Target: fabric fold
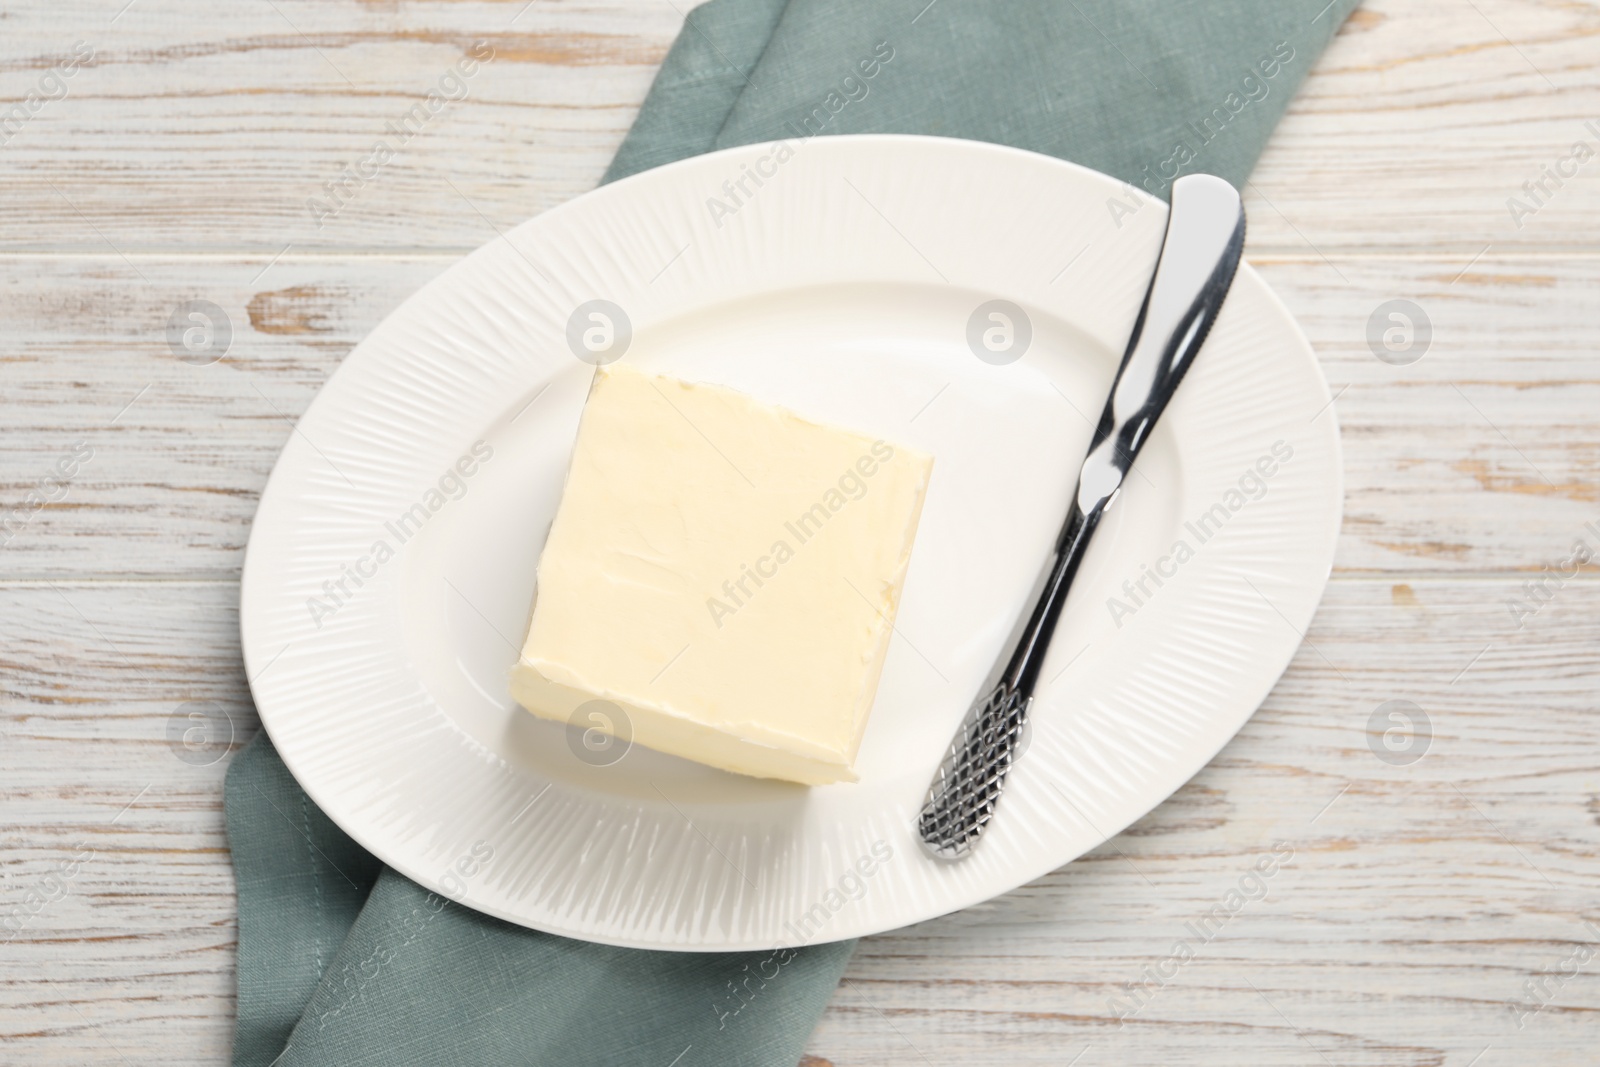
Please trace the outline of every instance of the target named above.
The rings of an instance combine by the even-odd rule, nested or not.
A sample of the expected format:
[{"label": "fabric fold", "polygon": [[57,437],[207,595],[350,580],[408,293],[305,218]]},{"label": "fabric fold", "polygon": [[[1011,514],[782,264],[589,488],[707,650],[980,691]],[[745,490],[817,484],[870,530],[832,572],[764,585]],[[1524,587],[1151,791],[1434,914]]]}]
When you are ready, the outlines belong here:
[{"label": "fabric fold", "polygon": [[712,0],[688,12],[685,25],[672,46],[635,121],[602,180],[602,184],[661,165],[714,150],[725,123],[773,35],[788,0]]}]

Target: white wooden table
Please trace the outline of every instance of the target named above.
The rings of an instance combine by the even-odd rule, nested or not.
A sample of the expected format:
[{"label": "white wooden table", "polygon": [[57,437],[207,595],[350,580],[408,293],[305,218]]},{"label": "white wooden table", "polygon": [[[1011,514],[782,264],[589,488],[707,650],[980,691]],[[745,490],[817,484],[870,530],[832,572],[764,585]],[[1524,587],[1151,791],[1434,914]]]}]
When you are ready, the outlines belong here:
[{"label": "white wooden table", "polygon": [[[1600,7],[1561,0],[1368,0],[1316,66],[1249,185],[1250,258],[1301,319],[1336,391],[1347,465],[1346,517],[1333,580],[1296,661],[1256,716],[1210,767],[1134,828],[1074,864],[985,907],[864,942],[810,1046],[814,1064],[1125,1064],[1550,1065],[1600,1062],[1600,587],[1591,564],[1520,616],[1507,605],[1582,538],[1600,556],[1600,156],[1534,202],[1521,189],[1583,142],[1600,152]],[[219,790],[227,759],[203,767],[179,759],[167,738],[192,701],[213,701],[231,714],[241,743],[257,729],[237,651],[236,582],[255,501],[292,422],[351,346],[420,284],[502,229],[595,185],[682,20],[672,0],[248,0],[217,6],[188,0],[33,0],[0,9],[0,101],[52,95],[0,139],[0,923],[0,1064],[220,1064],[227,1057],[233,1012],[234,902]],[[481,37],[497,56],[344,210],[318,228],[305,205]],[[177,360],[163,332],[173,309],[196,298],[216,303],[232,323],[227,357],[204,367]],[[1391,298],[1423,307],[1434,332],[1424,359],[1401,367],[1374,358],[1368,318]],[[1170,953],[1278,841],[1293,858],[1180,966]],[[1368,720],[1388,700],[1412,701],[1432,736],[1395,734],[1390,758]],[[1144,982],[1147,1002],[1119,1026],[1109,1002]],[[55,83],[80,40],[95,56]]]}]

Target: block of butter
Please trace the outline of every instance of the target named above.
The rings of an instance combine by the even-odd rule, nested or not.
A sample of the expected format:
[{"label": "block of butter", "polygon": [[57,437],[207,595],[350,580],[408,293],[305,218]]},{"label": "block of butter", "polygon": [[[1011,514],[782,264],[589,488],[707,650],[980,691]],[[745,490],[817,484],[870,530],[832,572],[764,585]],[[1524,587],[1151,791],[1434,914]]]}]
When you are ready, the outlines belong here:
[{"label": "block of butter", "polygon": [[[855,780],[853,765],[878,685],[931,471],[932,458],[858,433],[821,425],[726,388],[652,376],[618,363],[598,371],[581,420],[565,488],[538,567],[537,590],[527,639],[510,681],[513,697],[535,715],[630,737],[634,743],[741,774],[815,784]],[[601,715],[584,713],[593,700],[615,706]]]}]

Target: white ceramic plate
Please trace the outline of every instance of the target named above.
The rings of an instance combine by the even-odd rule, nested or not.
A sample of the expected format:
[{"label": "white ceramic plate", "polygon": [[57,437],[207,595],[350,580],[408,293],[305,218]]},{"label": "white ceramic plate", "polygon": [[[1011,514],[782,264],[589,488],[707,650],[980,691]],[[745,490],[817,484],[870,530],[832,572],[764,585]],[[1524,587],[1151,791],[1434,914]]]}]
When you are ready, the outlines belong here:
[{"label": "white ceramic plate", "polygon": [[[514,923],[593,941],[659,949],[732,950],[841,939],[895,928],[986,900],[1063,865],[1140,817],[1201,768],[1253,713],[1293,655],[1328,577],[1343,500],[1337,431],[1323,377],[1297,324],[1251,268],[1243,267],[1211,337],[1148,445],[1078,577],[1033,712],[1031,743],[976,854],[953,866],[924,857],[912,828],[932,772],[1021,608],[1053,536],[1159,249],[1167,209],[1106,176],[1050,158],[987,144],[932,138],[867,135],[733,149],[678,163],[605,187],[528,222],[470,255],[413,296],[352,352],[306,413],[277,463],[254,523],[242,585],[243,647],[261,717],[284,759],[316,803],[361,844],[412,879]],[[540,721],[511,704],[504,681],[527,623],[538,555],[557,502],[591,368],[568,345],[573,311],[596,299],[621,307],[632,327],[624,358],[647,369],[731,386],[813,417],[931,452],[936,463],[890,652],[857,767],[861,782],[813,789],[734,776],[636,747],[609,767],[579,759],[564,726]],[[1032,330],[1024,355],[1002,366],[979,359],[967,340],[974,311],[994,298],[1021,306]]]}]

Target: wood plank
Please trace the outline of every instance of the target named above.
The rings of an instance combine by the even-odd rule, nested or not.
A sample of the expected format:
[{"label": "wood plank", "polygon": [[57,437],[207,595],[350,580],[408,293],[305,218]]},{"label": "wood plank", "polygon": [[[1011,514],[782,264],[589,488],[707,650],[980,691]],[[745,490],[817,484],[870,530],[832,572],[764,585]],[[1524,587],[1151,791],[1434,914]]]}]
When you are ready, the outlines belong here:
[{"label": "wood plank", "polygon": [[[120,260],[98,256],[31,256],[7,261],[0,304],[11,334],[0,370],[0,523],[15,531],[0,553],[0,576],[236,577],[260,490],[295,420],[350,347],[416,288],[450,263],[450,256],[303,256],[293,252],[274,263],[228,257],[141,257],[135,278]],[[1437,257],[1257,257],[1256,265],[1301,320],[1336,391],[1346,457],[1347,513],[1337,564],[1340,573],[1479,573],[1530,570],[1564,557],[1587,523],[1600,518],[1600,360],[1589,341],[1589,308],[1600,280],[1600,256],[1525,257],[1490,253],[1464,272],[1452,259]],[[223,308],[232,328],[231,348],[210,367],[185,364],[165,345],[164,325],[178,304],[203,297]],[[1421,362],[1397,367],[1376,359],[1367,341],[1368,319],[1393,297],[1416,301],[1432,321],[1433,342]],[[30,512],[27,497],[79,441],[94,451],[58,502]]]},{"label": "wood plank", "polygon": [[[175,0],[143,0],[112,21],[120,4],[70,2],[13,13],[0,54],[2,94],[20,97],[83,39],[95,54],[68,82],[69,95],[42,108],[4,147],[9,196],[0,207],[1,248],[120,251],[313,248],[471,248],[507,226],[593,187],[626,130],[682,20],[672,4],[601,0],[595,3],[429,2],[401,5],[291,1],[231,7],[225,20],[196,18],[192,7]],[[397,152],[335,217],[320,220],[306,205],[347,167],[367,158],[380,137]],[[395,134],[431,90],[450,98],[442,108]],[[462,78],[458,64],[479,55],[493,55]],[[454,69],[463,88],[440,84]]]},{"label": "wood plank", "polygon": [[[1593,75],[1600,55],[1593,42],[1600,29],[1592,8],[1516,0],[1474,0],[1469,4],[1365,0],[1321,58],[1270,142],[1246,191],[1251,227],[1262,232],[1262,250],[1294,249],[1452,252],[1461,266],[1483,250],[1595,250],[1592,220],[1600,200],[1600,128],[1586,125],[1600,115],[1600,84]],[[1595,155],[1569,175],[1532,202],[1522,185],[1544,179],[1544,168],[1556,166],[1582,140]],[[1507,203],[1514,195],[1535,211],[1513,215]]]},{"label": "wood plank", "polygon": [[[4,508],[0,522],[11,535],[0,561],[5,576],[50,575],[88,570],[103,574],[201,576],[237,573],[257,499],[292,425],[349,348],[409,293],[449,263],[443,258],[284,259],[275,264],[189,259],[143,261],[131,281],[119,260],[70,257],[11,263],[1,300],[14,327],[0,374],[8,404],[4,406]],[[181,361],[166,342],[165,325],[179,304],[205,298],[224,309],[233,336],[224,358],[202,367]],[[33,511],[28,498],[80,441],[93,453],[64,491],[57,501]]]},{"label": "wood plank", "polygon": [[[874,1063],[1063,1064],[1089,1046],[1080,1063],[1464,1064],[1492,1044],[1482,1063],[1586,1064],[1600,993],[1593,963],[1558,988],[1550,1006],[1516,1023],[1525,983],[1600,937],[1584,927],[1600,872],[1600,721],[1592,712],[1599,677],[1600,583],[1585,577],[1569,584],[1520,632],[1501,618],[1512,579],[1336,580],[1294,664],[1257,715],[1213,763],[1169,801],[1085,858],[983,907],[865,941],[811,1048],[838,1067]],[[0,1043],[8,1063],[222,1062],[231,1032],[234,905],[218,790],[226,760],[202,767],[180,760],[167,741],[170,720],[190,701],[213,701],[232,715],[238,741],[257,728],[238,663],[234,590],[228,582],[13,583],[0,584],[0,641],[6,668],[0,698],[0,800],[7,814],[0,912],[18,904],[65,860],[91,849],[61,894],[0,947]],[[1107,1002],[1170,952],[1280,840],[1294,854],[1234,913],[1119,1027]],[[1432,737],[1421,758],[1405,765],[1376,758],[1368,719],[1382,702],[1412,700],[1431,721]]]},{"label": "wood plank", "polygon": [[[1585,535],[1600,549],[1600,532],[1585,533],[1585,524],[1600,521],[1600,452],[1592,413],[1600,396],[1600,369],[1577,323],[1600,283],[1600,259],[1592,256],[1502,256],[1490,252],[1468,268],[1437,257],[1349,257],[1333,261],[1262,259],[1256,264],[1295,315],[1316,349],[1336,400],[1345,459],[1346,511],[1336,567],[1340,573],[1405,572],[1440,573],[1534,571],[1569,554],[1574,539]],[[1414,349],[1389,356],[1418,361],[1397,366],[1378,357],[1384,329],[1394,324],[1383,310],[1394,300],[1411,301],[1431,326],[1431,342],[1413,333]]]},{"label": "wood plank", "polygon": [[116,1064],[157,1060],[182,1065],[225,1063],[231,1034],[236,918],[220,795],[226,759],[207,765],[179,758],[168,739],[169,724],[192,701],[211,701],[233,713],[241,742],[257,729],[237,650],[236,590],[220,583],[83,587],[9,586],[0,592],[0,633],[5,683],[0,692],[0,801],[7,815],[0,874],[0,1048],[7,1063]]},{"label": "wood plank", "polygon": [[[0,52],[0,97],[20,98],[81,39],[97,57],[67,81],[69,95],[47,105],[10,138],[0,156],[8,194],[0,206],[0,250],[143,251],[246,250],[268,256],[291,244],[298,249],[469,250],[502,229],[593,187],[618,144],[680,24],[684,6],[637,0],[528,5],[522,0],[244,4],[224,20],[197,19],[180,0],[141,0],[117,17],[118,4],[70,0],[9,12]],[[1600,149],[1600,84],[1594,13],[1588,5],[1492,0],[1463,4],[1369,0],[1316,64],[1247,189],[1252,245],[1259,253],[1366,250],[1447,252],[1463,263],[1482,250],[1595,249],[1600,162],[1590,161],[1515,219],[1507,203],[1580,141]],[[466,96],[441,108],[334,218],[319,220],[306,203],[406,114],[481,39],[496,55],[466,81]]]}]

